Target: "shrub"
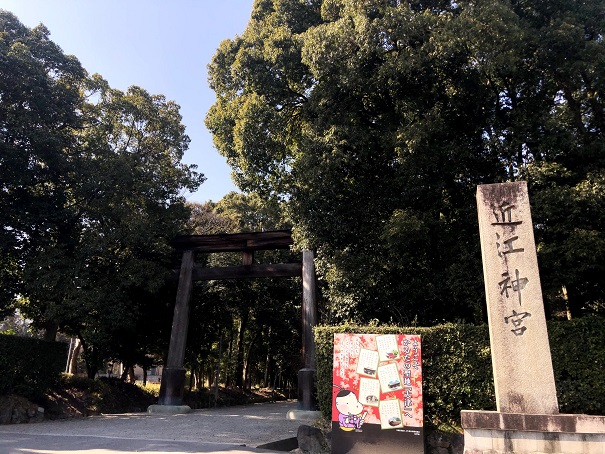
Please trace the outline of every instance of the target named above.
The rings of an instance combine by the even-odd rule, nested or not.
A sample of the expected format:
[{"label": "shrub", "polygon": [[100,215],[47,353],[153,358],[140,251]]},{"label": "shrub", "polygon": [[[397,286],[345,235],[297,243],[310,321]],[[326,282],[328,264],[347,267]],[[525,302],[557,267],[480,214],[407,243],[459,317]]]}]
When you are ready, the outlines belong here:
[{"label": "shrub", "polygon": [[37,339],[0,334],[0,395],[17,394],[29,398],[34,398],[42,394],[50,387],[58,382],[61,372],[64,370],[67,356],[67,344],[58,342],[49,342]]},{"label": "shrub", "polygon": [[600,317],[588,316],[564,322],[549,322],[548,327],[549,337],[560,411],[566,413],[605,414],[605,319]]}]

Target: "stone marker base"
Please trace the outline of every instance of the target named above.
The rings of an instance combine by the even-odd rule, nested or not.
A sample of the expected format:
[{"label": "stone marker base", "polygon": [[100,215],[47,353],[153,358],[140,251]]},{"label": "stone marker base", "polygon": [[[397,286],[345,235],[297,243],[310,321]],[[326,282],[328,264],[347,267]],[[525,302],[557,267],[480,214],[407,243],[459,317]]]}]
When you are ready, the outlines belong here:
[{"label": "stone marker base", "polygon": [[173,415],[178,414],[184,414],[189,413],[192,411],[190,407],[186,405],[150,405],[147,410],[148,413],[163,414],[169,414]]},{"label": "stone marker base", "polygon": [[317,404],[315,398],[315,381],[316,369],[304,368],[299,370],[298,375],[298,410],[313,411],[317,410]]},{"label": "stone marker base", "polygon": [[506,453],[529,454],[539,453],[560,454],[605,454],[605,416],[559,414],[549,415],[539,415],[502,413],[491,411],[461,411],[462,426],[464,430],[464,454],[495,454]]}]

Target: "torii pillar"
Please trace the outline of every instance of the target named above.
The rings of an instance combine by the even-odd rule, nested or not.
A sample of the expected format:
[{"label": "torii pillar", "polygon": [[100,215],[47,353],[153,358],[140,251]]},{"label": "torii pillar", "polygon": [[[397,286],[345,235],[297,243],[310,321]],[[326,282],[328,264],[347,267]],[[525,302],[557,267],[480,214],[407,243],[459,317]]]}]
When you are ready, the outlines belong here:
[{"label": "torii pillar", "polygon": [[175,304],[172,328],[166,367],[163,369],[158,404],[149,407],[149,412],[162,412],[162,410],[170,410],[177,413],[186,413],[190,411],[190,407],[183,405],[183,398],[186,372],[184,368],[184,360],[189,318],[189,306],[193,282],[192,277],[194,262],[194,254],[192,250],[188,250],[183,253],[176,300]]},{"label": "torii pillar", "polygon": [[313,411],[317,410],[315,395],[315,378],[316,370],[315,347],[313,329],[317,322],[316,286],[314,260],[314,255],[312,251],[303,251],[303,260],[302,276],[303,284],[302,323],[302,350],[304,363],[304,367],[298,372],[298,409],[305,411]]}]

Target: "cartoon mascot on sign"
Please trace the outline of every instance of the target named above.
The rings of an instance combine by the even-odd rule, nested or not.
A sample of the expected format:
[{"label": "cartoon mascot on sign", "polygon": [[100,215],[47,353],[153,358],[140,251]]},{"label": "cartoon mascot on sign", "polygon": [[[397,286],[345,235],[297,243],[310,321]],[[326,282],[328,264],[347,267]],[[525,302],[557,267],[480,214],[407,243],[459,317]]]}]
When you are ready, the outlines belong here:
[{"label": "cartoon mascot on sign", "polygon": [[339,420],[340,428],[345,431],[351,431],[355,429],[360,429],[368,412],[363,411],[363,404],[359,402],[354,392],[349,390],[343,389],[335,385],[333,386],[340,389],[335,399],[336,407],[339,413]]}]

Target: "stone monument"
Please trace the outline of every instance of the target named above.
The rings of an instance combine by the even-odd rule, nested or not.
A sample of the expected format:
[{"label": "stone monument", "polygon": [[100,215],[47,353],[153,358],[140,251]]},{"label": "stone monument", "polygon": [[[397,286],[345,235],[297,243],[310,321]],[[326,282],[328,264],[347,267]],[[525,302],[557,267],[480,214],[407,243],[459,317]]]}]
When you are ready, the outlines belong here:
[{"label": "stone monument", "polygon": [[559,415],[558,405],[546,325],[527,187],[525,182],[479,185],[477,192],[479,224],[497,409],[495,412],[479,411],[462,411],[461,417],[465,435],[465,454],[491,453],[605,453],[605,417],[581,415]]}]

